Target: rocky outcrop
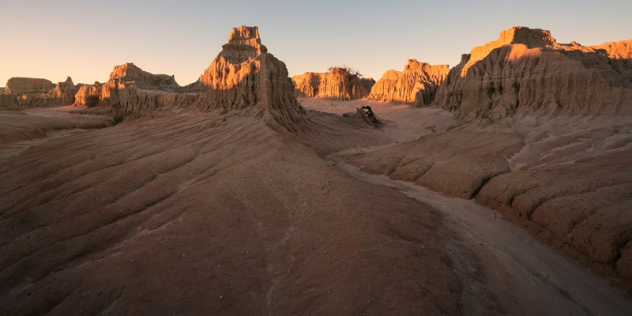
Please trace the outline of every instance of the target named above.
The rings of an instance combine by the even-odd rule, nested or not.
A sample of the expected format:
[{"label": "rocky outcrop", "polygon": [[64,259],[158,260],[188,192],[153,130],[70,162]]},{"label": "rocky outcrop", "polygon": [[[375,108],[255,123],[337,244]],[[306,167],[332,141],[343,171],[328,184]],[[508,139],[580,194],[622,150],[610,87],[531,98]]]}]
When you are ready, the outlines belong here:
[{"label": "rocky outcrop", "polygon": [[0,108],[17,110],[16,109],[39,107],[45,107],[69,105],[74,104],[74,96],[77,91],[77,88],[70,77],[67,77],[66,81],[57,83],[55,86],[48,80],[44,79],[22,78],[11,78],[7,83],[7,88],[4,93],[0,98]]},{"label": "rocky outcrop", "polygon": [[[161,74],[157,75],[144,71],[132,63],[126,63],[126,64],[115,66],[107,83],[100,87],[100,91],[99,102],[105,105],[110,105],[115,112],[120,115],[150,111],[162,110],[188,107],[195,103],[202,96],[198,93],[184,93],[180,92],[181,88],[175,80],[174,76],[164,75]],[[82,97],[86,100],[99,89],[98,85],[86,88],[82,93]]]},{"label": "rocky outcrop", "polygon": [[179,87],[173,75],[172,76],[161,74],[156,75],[145,71],[131,63],[126,63],[122,65],[115,66],[109,78],[109,82],[111,81],[118,80],[123,82],[134,81],[140,88],[144,87],[153,88],[157,86],[163,87],[167,87],[171,86],[175,87]]},{"label": "rocky outcrop", "polygon": [[222,50],[203,73],[199,80],[206,90],[205,97],[199,104],[202,108],[226,111],[237,110],[252,110],[264,116],[269,123],[275,122],[293,131],[296,124],[304,121],[305,112],[294,96],[292,87],[285,64],[268,52],[266,47],[262,45],[257,27],[250,27],[242,26],[233,29],[228,38],[228,43],[222,46]]},{"label": "rocky outcrop", "polygon": [[32,99],[30,107],[42,107],[55,106],[70,105],[75,102],[75,95],[79,89],[75,85],[70,77],[67,77],[66,81],[57,83],[53,89],[44,94],[40,94]]},{"label": "rocky outcrop", "polygon": [[101,95],[106,95],[106,93],[102,90],[106,89],[110,90],[107,86],[96,81],[93,85],[84,84],[80,85],[76,94],[75,95],[75,100],[72,106],[85,106],[92,107],[98,105],[101,101]]},{"label": "rocky outcrop", "polygon": [[473,49],[470,54],[464,55],[460,64],[451,70],[446,80],[437,92],[434,105],[455,112],[458,118],[489,117],[493,119],[509,116],[515,113],[532,113],[536,112],[540,115],[559,115],[632,114],[632,68],[629,61],[630,51],[630,41],[609,43],[600,46],[586,47],[574,42],[567,44],[558,44],[549,31],[522,27],[515,27],[501,33],[498,40]]},{"label": "rocky outcrop", "polygon": [[295,95],[298,97],[313,97],[344,100],[360,99],[366,97],[369,93],[366,87],[371,85],[372,78],[362,79],[355,75],[345,68],[336,67],[325,73],[316,73],[308,72],[302,75],[292,76],[292,82],[294,83]]},{"label": "rocky outcrop", "polygon": [[609,42],[599,45],[593,46],[591,47],[597,50],[603,50],[607,53],[609,58],[614,59],[632,59],[632,40],[623,40],[625,41]]},{"label": "rocky outcrop", "polygon": [[8,80],[6,84],[5,90],[5,94],[16,94],[14,95],[28,94],[45,93],[53,89],[55,86],[50,80],[37,78],[33,78],[13,77]]},{"label": "rocky outcrop", "polygon": [[372,88],[368,99],[379,101],[412,104],[416,106],[424,106],[428,105],[432,102],[436,88],[441,84],[447,75],[449,70],[449,65],[431,65],[427,63],[419,62],[415,59],[409,59],[407,64],[402,72],[391,70],[387,71],[375,84]]}]

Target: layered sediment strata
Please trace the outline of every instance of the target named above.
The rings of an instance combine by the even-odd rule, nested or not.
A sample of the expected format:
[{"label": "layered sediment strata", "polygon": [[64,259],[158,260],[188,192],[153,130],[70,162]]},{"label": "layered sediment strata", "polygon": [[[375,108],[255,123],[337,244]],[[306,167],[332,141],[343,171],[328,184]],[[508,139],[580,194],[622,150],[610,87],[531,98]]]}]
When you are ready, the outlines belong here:
[{"label": "layered sediment strata", "polygon": [[222,50],[198,80],[205,90],[205,97],[198,103],[202,108],[226,111],[237,110],[252,110],[264,116],[269,123],[275,122],[293,131],[296,124],[305,121],[305,112],[294,96],[292,84],[288,77],[286,65],[268,52],[266,47],[262,45],[257,27],[240,26],[232,30],[228,38],[228,43],[222,46]]},{"label": "layered sediment strata", "polygon": [[379,101],[412,104],[416,106],[425,106],[430,104],[434,98],[435,91],[448,74],[449,69],[449,65],[432,65],[423,62],[419,62],[415,59],[409,59],[403,71],[390,70],[384,73],[381,79],[376,82],[370,92],[369,99]]},{"label": "layered sediment strata", "polygon": [[336,67],[325,73],[318,73],[308,72],[302,75],[292,76],[292,82],[294,83],[295,93],[296,97],[314,97],[341,100],[347,100],[360,99],[368,96],[370,89],[365,88],[375,83],[371,78],[366,79],[362,79],[355,75],[345,68]]},{"label": "layered sediment strata", "polygon": [[558,44],[549,31],[522,27],[515,27],[500,33],[499,39],[473,49],[470,54],[463,55],[461,63],[451,70],[445,82],[437,92],[434,105],[455,112],[458,118],[489,117],[493,119],[509,116],[515,113],[537,113],[541,115],[555,115],[562,114],[575,115],[632,114],[632,68],[628,59],[630,55],[630,41],[609,43],[602,45],[589,47],[573,42],[569,44]]}]

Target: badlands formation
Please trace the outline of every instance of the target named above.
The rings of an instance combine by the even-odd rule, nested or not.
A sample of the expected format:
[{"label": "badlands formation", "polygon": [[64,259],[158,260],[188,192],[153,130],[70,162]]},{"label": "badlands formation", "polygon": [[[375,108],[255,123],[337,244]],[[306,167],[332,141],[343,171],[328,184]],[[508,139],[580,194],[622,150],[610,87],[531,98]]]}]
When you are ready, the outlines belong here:
[{"label": "badlands formation", "polygon": [[292,81],[294,85],[296,97],[303,98],[314,98],[312,97],[340,100],[351,100],[367,97],[374,82],[372,78],[361,78],[357,75],[351,73],[348,68],[334,67],[328,72],[324,73],[318,73],[308,72],[302,75],[297,75],[292,77]]},{"label": "badlands formation", "polygon": [[433,101],[435,92],[438,86],[443,82],[447,75],[449,70],[448,65],[430,65],[427,63],[419,62],[415,59],[409,59],[407,64],[402,72],[391,70],[387,71],[383,76],[373,87],[370,94],[369,99],[379,101],[412,104],[417,107],[429,105]]},{"label": "badlands formation", "polygon": [[[361,82],[335,69],[325,74],[309,73],[289,79],[286,65],[267,51],[256,27],[233,28],[227,42],[196,83],[180,87],[172,76],[150,74],[130,63],[115,67],[107,82],[75,86],[70,79],[56,86],[43,79],[12,79],[0,96],[0,193],[0,315],[244,314],[505,315],[632,315],[632,194],[632,74],[630,40],[588,47],[577,44],[558,44],[548,31],[518,27],[502,32],[498,40],[474,49],[454,69],[409,60],[404,72],[388,71],[368,92]],[[379,130],[352,116],[340,115],[369,104],[385,125]]]}]

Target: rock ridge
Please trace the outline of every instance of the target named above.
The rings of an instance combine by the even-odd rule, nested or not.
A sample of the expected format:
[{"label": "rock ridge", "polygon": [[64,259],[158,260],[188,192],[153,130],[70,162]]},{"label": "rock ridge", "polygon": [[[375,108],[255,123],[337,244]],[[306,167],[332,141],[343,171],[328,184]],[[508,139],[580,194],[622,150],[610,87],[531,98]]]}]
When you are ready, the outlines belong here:
[{"label": "rock ridge", "polygon": [[424,62],[420,62],[415,59],[409,59],[403,71],[389,70],[378,80],[372,88],[368,99],[379,101],[411,104],[418,107],[428,105],[432,102],[436,90],[441,84],[446,77],[449,71],[449,65],[431,65]]},{"label": "rock ridge", "polygon": [[515,27],[500,33],[499,39],[475,48],[468,54],[464,55],[460,64],[451,69],[444,83],[438,90],[433,105],[454,112],[458,119],[470,119],[481,117],[496,119],[519,113],[537,113],[544,116],[569,115],[632,115],[632,65],[626,57],[630,57],[630,45],[629,41],[607,43],[599,46],[583,46],[575,42],[568,44],[559,44],[548,31],[523,27]]},{"label": "rock ridge", "polygon": [[322,98],[341,100],[347,100],[360,99],[368,96],[369,92],[365,87],[372,84],[372,78],[362,79],[357,75],[353,74],[347,69],[340,67],[332,67],[329,72],[321,73],[307,72],[302,75],[297,75],[292,77],[292,81],[294,85],[294,92],[297,97]]}]

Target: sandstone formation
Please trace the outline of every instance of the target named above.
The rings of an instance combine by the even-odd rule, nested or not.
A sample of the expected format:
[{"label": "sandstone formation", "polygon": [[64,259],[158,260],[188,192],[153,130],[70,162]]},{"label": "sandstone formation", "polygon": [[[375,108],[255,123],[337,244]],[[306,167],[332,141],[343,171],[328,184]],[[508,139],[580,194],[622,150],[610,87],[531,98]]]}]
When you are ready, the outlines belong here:
[{"label": "sandstone formation", "polygon": [[189,107],[201,98],[201,93],[192,91],[186,91],[178,85],[173,76],[161,74],[152,74],[143,70],[132,63],[127,63],[114,67],[106,83],[95,82],[91,85],[79,85],[75,94],[73,106],[84,106],[93,107],[99,105],[108,111],[112,111],[116,115],[122,116],[133,113],[137,114],[143,112]]},{"label": "sandstone formation", "polygon": [[5,93],[0,95],[0,108],[7,109],[20,109],[38,107],[48,107],[55,106],[70,105],[74,103],[74,96],[77,91],[77,88],[70,77],[67,77],[66,81],[57,83],[55,86],[48,80],[44,79],[22,78],[12,78],[8,80]]},{"label": "sandstone formation", "polygon": [[294,96],[292,84],[288,79],[288,73],[285,64],[268,52],[266,47],[262,45],[257,27],[240,26],[232,30],[228,38],[228,43],[222,46],[222,50],[203,73],[199,80],[206,90],[205,97],[200,103],[202,108],[226,111],[235,110],[252,110],[263,115],[269,123],[275,122],[289,129],[294,129],[294,125],[303,121],[305,112]]},{"label": "sandstone formation", "polygon": [[55,86],[51,81],[46,79],[32,78],[15,77],[9,79],[6,84],[5,89],[5,94],[13,94],[17,95],[24,94],[28,94],[45,93],[53,89]]},{"label": "sandstone formation", "polygon": [[632,114],[632,70],[629,60],[623,59],[630,57],[630,41],[610,43],[592,47],[586,47],[574,42],[570,44],[558,44],[548,31],[523,27],[515,27],[500,33],[499,39],[482,46],[474,48],[470,54],[463,55],[461,63],[451,70],[444,84],[439,88],[434,105],[455,112],[458,118],[489,117],[493,119],[509,116],[515,113],[532,113],[536,112],[540,115],[553,115],[564,114],[575,115],[620,114]]},{"label": "sandstone formation", "polygon": [[72,106],[85,106],[92,107],[98,105],[101,100],[101,95],[105,95],[104,89],[108,89],[108,87],[98,82],[94,82],[96,83],[92,85],[85,84],[79,85],[78,91],[75,95],[75,101]]},{"label": "sandstone formation", "polygon": [[298,97],[313,97],[342,100],[347,100],[360,99],[366,97],[369,93],[366,87],[372,86],[372,78],[362,79],[351,73],[346,68],[334,67],[329,72],[323,73],[316,73],[308,72],[302,75],[292,76],[292,82],[294,83],[295,95]]},{"label": "sandstone formation", "polygon": [[[163,75],[155,75],[145,71],[131,63],[126,64],[115,66],[108,81],[101,87],[100,102],[110,105],[115,112],[120,115],[150,111],[187,107],[191,105],[200,98],[200,94],[192,93],[180,93],[180,87],[176,82],[173,76]],[[99,89],[97,85],[93,87],[85,89],[84,95],[91,95],[91,92]]]},{"label": "sandstone formation", "polygon": [[628,62],[630,62],[629,59],[632,59],[632,40],[625,40],[623,41],[609,42],[599,45],[593,46],[591,47],[597,50],[603,50],[607,53],[609,58],[614,59],[628,59]]},{"label": "sandstone formation", "polygon": [[391,70],[387,71],[375,84],[372,88],[369,98],[373,100],[379,101],[412,104],[418,107],[429,105],[434,98],[435,90],[443,81],[447,75],[449,70],[448,65],[430,65],[427,63],[419,62],[415,59],[409,59],[407,64],[402,72]]}]

